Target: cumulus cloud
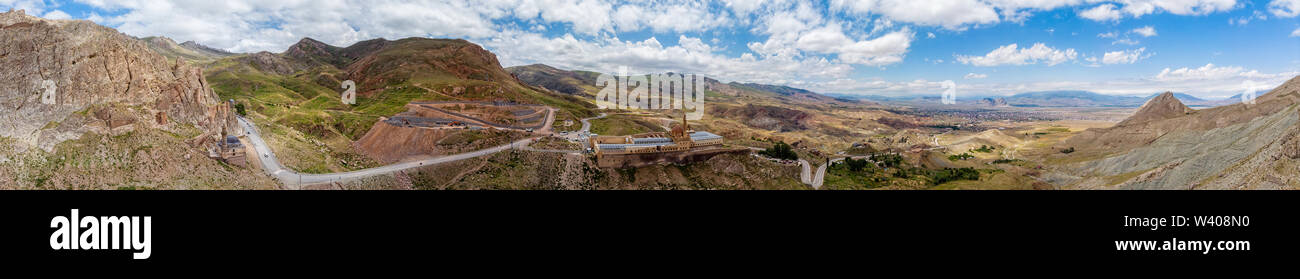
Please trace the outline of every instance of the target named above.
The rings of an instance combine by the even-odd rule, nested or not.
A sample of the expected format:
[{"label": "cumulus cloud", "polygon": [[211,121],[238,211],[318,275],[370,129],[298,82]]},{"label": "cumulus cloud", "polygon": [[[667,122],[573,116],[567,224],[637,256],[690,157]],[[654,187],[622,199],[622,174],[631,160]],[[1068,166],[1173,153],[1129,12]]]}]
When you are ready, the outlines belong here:
[{"label": "cumulus cloud", "polygon": [[844,78],[852,71],[852,67],[823,58],[800,58],[785,56],[757,56],[746,54],[739,57],[728,57],[715,52],[717,48],[709,45],[697,38],[683,36],[677,40],[688,43],[671,46],[666,46],[654,37],[640,41],[625,41],[614,38],[601,41],[580,40],[571,35],[549,38],[541,34],[518,31],[508,31],[483,43],[501,57],[504,65],[519,65],[535,63],[546,63],[560,68],[612,72],[624,65],[639,73],[660,73],[664,72],[697,73],[724,80],[739,80],[777,84],[789,84],[803,80]]},{"label": "cumulus cloud", "polygon": [[1290,37],[1300,37],[1300,28],[1295,29],[1290,35]]},{"label": "cumulus cloud", "polygon": [[981,79],[989,77],[986,75],[988,74],[979,74],[973,73],[969,73],[963,77],[965,78],[963,79]]},{"label": "cumulus cloud", "polygon": [[1273,0],[1268,6],[1269,11],[1275,16],[1288,18],[1300,15],[1300,0]]},{"label": "cumulus cloud", "polygon": [[1136,18],[1162,11],[1177,15],[1204,15],[1219,12],[1230,11],[1237,6],[1237,0],[1114,0],[1079,12],[1080,17],[1100,22],[1117,21],[1126,16]]},{"label": "cumulus cloud", "polygon": [[1077,52],[1073,49],[1069,49],[1061,50],[1049,47],[1041,43],[1037,43],[1028,48],[1018,48],[1017,44],[1013,43],[998,48],[983,56],[973,56],[955,55],[957,61],[966,64],[984,67],[1006,65],[1021,65],[1036,64],[1040,62],[1051,66],[1077,59]]},{"label": "cumulus cloud", "polygon": [[[902,62],[916,34],[907,28],[891,31],[873,38],[858,39],[847,34],[840,22],[828,21],[811,5],[805,2],[798,4],[794,10],[777,12],[763,18],[766,27],[761,27],[760,32],[769,36],[765,42],[752,42],[748,45],[751,50],[765,57],[799,57],[806,53],[836,55],[839,62],[851,64],[874,66],[884,66]],[[893,25],[885,21],[883,24]]]},{"label": "cumulus cloud", "polygon": [[940,26],[947,29],[956,30],[962,30],[971,25],[999,23],[999,17],[994,7],[986,2],[977,0],[831,0],[830,7],[835,10],[841,10],[862,15],[879,15],[897,21],[926,26]]},{"label": "cumulus cloud", "polygon": [[95,18],[99,23],[113,26],[125,33],[140,36],[163,35],[179,40],[193,40],[215,47],[238,52],[280,51],[303,37],[310,37],[336,45],[345,45],[370,38],[443,37],[478,39],[491,37],[502,30],[514,28],[510,20],[527,23],[524,28],[541,31],[548,29],[539,23],[563,25],[572,33],[597,37],[621,31],[683,32],[699,32],[733,24],[733,19],[722,10],[710,8],[705,1],[662,1],[617,3],[601,0],[401,0],[368,1],[362,0],[278,1],[135,0],[106,1],[96,0],[75,0],[91,6],[116,15]]},{"label": "cumulus cloud", "polygon": [[41,15],[45,13],[46,3],[40,0],[0,0],[0,7],[11,8],[17,10],[24,10],[26,14],[33,15]]},{"label": "cumulus cloud", "polygon": [[1122,39],[1118,39],[1112,42],[1112,45],[1121,45],[1119,44],[1128,45],[1136,45],[1140,43],[1139,41],[1133,40],[1128,38],[1124,38]]},{"label": "cumulus cloud", "polygon": [[634,31],[648,28],[657,33],[670,32],[692,32],[708,30],[718,27],[732,24],[729,16],[712,10],[707,7],[707,3],[691,1],[683,2],[641,2],[633,4],[626,4],[618,7],[613,18],[620,31]]},{"label": "cumulus cloud", "polygon": [[1079,16],[1088,19],[1101,22],[1110,21],[1118,21],[1121,17],[1119,10],[1117,10],[1115,5],[1111,4],[1103,4],[1083,11],[1079,13]]},{"label": "cumulus cloud", "polygon": [[71,19],[72,17],[68,14],[60,10],[54,10],[44,14],[42,17],[47,19],[62,20]]},{"label": "cumulus cloud", "polygon": [[1154,80],[1161,81],[1183,81],[1206,80],[1220,80],[1236,78],[1269,79],[1286,78],[1296,73],[1289,73],[1265,74],[1255,70],[1247,70],[1242,67],[1236,66],[1217,66],[1211,63],[1197,68],[1193,68],[1185,67],[1176,69],[1166,68],[1154,77]]},{"label": "cumulus cloud", "polygon": [[1149,37],[1156,36],[1158,35],[1156,30],[1151,26],[1145,26],[1138,28],[1134,29],[1129,32],[1134,33],[1140,35],[1144,37]]},{"label": "cumulus cloud", "polygon": [[1104,54],[1101,60],[1102,64],[1132,64],[1142,59],[1148,58],[1151,55],[1144,55],[1145,51],[1145,48],[1139,48],[1139,49],[1108,52]]}]

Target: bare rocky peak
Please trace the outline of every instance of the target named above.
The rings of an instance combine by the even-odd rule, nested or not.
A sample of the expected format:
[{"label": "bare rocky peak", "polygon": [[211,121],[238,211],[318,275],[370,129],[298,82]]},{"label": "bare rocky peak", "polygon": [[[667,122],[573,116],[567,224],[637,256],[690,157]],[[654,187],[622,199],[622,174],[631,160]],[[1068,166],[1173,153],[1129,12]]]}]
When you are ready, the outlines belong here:
[{"label": "bare rocky peak", "polygon": [[1149,100],[1132,116],[1118,124],[1118,126],[1123,126],[1161,120],[1179,117],[1186,115],[1194,111],[1176,98],[1172,92],[1165,92]]},{"label": "bare rocky peak", "polygon": [[112,131],[114,125],[101,123],[124,123],[95,118],[97,110],[112,107],[124,114],[113,118],[132,117],[143,119],[135,124],[165,127],[180,123],[193,125],[206,132],[218,131],[230,123],[230,115],[208,86],[201,69],[191,66],[179,60],[173,63],[153,51],[142,41],[86,20],[50,20],[27,15],[21,10],[0,13],[0,53],[0,94],[0,135],[49,150],[57,143],[78,137],[87,131]]},{"label": "bare rocky peak", "polygon": [[209,54],[222,57],[234,55],[235,54],[225,50],[219,49],[214,48],[203,45],[193,41],[187,41],[180,44],[181,47],[206,54]]}]

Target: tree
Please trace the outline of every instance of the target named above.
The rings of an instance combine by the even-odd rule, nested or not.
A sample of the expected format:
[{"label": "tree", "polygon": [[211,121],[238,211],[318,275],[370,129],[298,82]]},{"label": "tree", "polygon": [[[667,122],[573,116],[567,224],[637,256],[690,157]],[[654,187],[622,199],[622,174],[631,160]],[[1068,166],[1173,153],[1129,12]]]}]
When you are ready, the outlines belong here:
[{"label": "tree", "polygon": [[765,156],[778,159],[791,160],[798,160],[798,155],[793,151],[791,146],[782,141],[775,143],[772,147],[757,153]]},{"label": "tree", "polygon": [[852,158],[846,158],[845,163],[848,167],[850,171],[854,172],[858,172],[862,171],[865,167],[869,165],[870,162],[866,159],[856,160]]},{"label": "tree", "polygon": [[897,167],[902,165],[903,159],[901,155],[893,154],[878,154],[870,156],[870,160],[877,162],[880,167],[885,168],[890,168]]},{"label": "tree", "polygon": [[243,103],[238,103],[234,105],[234,107],[238,115],[242,116],[246,116],[246,109]]}]

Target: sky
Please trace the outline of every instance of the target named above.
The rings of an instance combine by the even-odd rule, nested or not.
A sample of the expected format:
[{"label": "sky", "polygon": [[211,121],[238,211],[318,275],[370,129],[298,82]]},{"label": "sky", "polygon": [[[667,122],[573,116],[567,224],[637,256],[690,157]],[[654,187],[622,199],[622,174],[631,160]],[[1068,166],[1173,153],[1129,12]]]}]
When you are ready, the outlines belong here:
[{"label": "sky", "polygon": [[0,0],[0,10],[19,9],[44,18],[90,20],[136,37],[164,36],[236,52],[282,52],[305,36],[341,47],[372,38],[398,39],[407,37],[462,38],[488,48],[506,67],[542,63],[564,69],[615,73],[625,66],[633,73],[697,73],[721,80],[792,86],[824,93],[897,96],[941,94],[944,81],[954,81],[960,95],[1000,95],[1049,90],[1088,90],[1104,94],[1143,95],[1172,91],[1213,99],[1233,96],[1253,87],[1262,92],[1300,74],[1300,0],[891,0],[771,1],[737,0],[710,1],[498,0],[223,0]]}]

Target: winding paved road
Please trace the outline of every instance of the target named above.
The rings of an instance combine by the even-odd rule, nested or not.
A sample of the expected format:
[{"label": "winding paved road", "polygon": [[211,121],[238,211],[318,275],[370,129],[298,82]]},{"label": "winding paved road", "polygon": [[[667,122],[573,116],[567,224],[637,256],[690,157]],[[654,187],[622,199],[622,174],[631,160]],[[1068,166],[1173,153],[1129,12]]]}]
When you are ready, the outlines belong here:
[{"label": "winding paved road", "polygon": [[831,159],[829,163],[819,166],[815,174],[812,173],[810,163],[803,159],[800,159],[799,162],[802,168],[802,174],[801,181],[805,184],[812,186],[815,189],[819,189],[823,185],[826,172],[829,165],[832,164],[843,161],[845,157]]},{"label": "winding paved road", "polygon": [[591,122],[590,124],[589,120],[599,119],[607,117],[607,113],[602,113],[598,116],[589,118],[585,118],[580,120],[583,125],[581,131],[585,133],[589,133],[591,126]]},{"label": "winding paved road", "polygon": [[[250,143],[253,147],[265,171],[280,182],[287,189],[301,189],[301,186],[337,182],[345,180],[390,173],[414,168],[451,162],[490,155],[502,151],[528,146],[536,137],[524,139],[507,144],[475,151],[395,164],[349,172],[325,174],[308,174],[300,173],[285,167],[279,162],[275,155],[262,138],[259,132],[251,122],[242,117],[237,117],[240,124],[245,130]],[[554,120],[554,110],[552,108],[546,120],[550,121]],[[543,130],[551,128],[549,122]]]}]

